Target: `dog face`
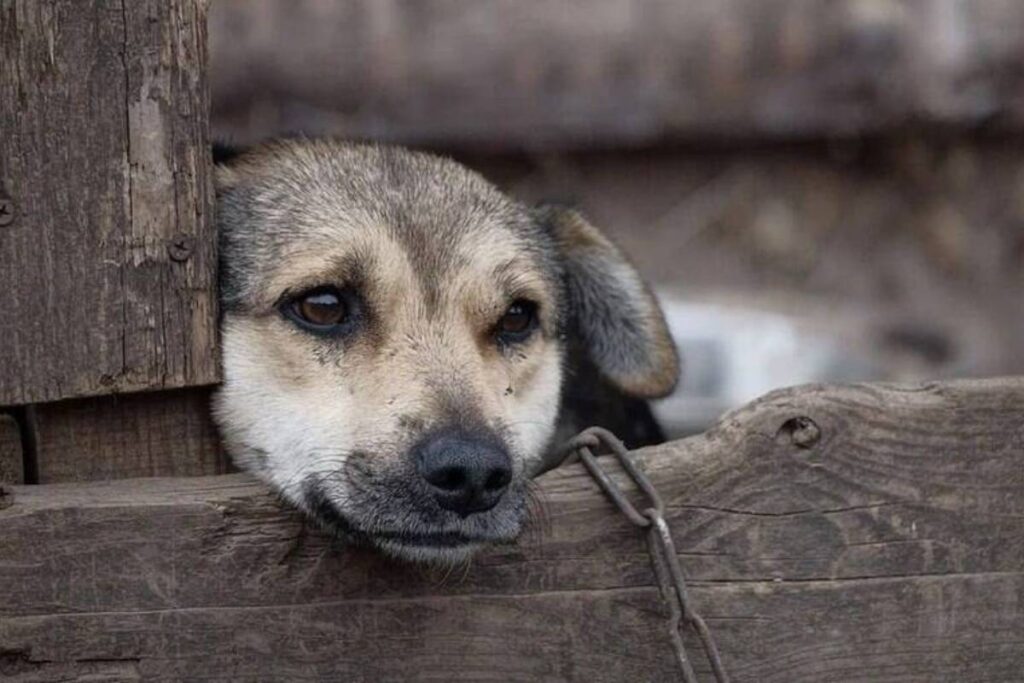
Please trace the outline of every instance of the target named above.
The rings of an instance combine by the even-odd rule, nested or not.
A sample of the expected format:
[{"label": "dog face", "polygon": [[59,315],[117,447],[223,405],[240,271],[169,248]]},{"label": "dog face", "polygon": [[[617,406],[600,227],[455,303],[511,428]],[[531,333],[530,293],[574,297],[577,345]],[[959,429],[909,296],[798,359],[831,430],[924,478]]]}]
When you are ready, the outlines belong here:
[{"label": "dog face", "polygon": [[406,559],[456,562],[484,544],[515,539],[524,519],[526,482],[542,465],[557,420],[568,341],[579,339],[606,378],[633,395],[657,396],[670,390],[678,373],[675,352],[657,305],[631,266],[605,238],[572,211],[530,209],[507,198],[475,174],[448,160],[395,148],[307,140],[263,146],[218,169],[218,219],[221,238],[222,339],[225,380],[216,400],[215,415],[236,464],[257,474],[304,511],[337,532]]}]

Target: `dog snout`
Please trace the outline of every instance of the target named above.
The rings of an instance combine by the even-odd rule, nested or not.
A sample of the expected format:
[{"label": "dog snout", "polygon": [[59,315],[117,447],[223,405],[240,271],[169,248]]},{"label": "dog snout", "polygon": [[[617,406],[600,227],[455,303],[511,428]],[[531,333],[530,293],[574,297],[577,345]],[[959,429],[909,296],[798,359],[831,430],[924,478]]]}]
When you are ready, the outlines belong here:
[{"label": "dog snout", "polygon": [[442,508],[452,511],[463,517],[493,508],[501,498],[512,479],[512,461],[505,449],[488,440],[464,434],[443,434],[428,438],[416,448],[416,462],[419,473],[429,486],[431,493]]}]

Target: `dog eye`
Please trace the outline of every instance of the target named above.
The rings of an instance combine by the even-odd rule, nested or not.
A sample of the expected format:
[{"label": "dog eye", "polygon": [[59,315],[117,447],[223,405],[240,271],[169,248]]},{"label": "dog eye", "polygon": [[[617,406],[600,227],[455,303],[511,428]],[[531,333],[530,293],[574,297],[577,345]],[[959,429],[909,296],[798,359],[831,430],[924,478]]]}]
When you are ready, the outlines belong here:
[{"label": "dog eye", "polygon": [[506,342],[515,342],[524,341],[533,331],[537,324],[537,304],[526,300],[516,300],[509,307],[498,323],[496,329],[499,340]]},{"label": "dog eye", "polygon": [[346,315],[346,307],[337,294],[330,291],[325,291],[307,295],[297,302],[297,311],[304,321],[320,326],[333,326],[343,321]]},{"label": "dog eye", "polygon": [[332,287],[324,287],[308,291],[292,299],[284,308],[285,315],[304,328],[316,332],[333,332],[344,326],[352,316],[352,301],[341,291]]}]

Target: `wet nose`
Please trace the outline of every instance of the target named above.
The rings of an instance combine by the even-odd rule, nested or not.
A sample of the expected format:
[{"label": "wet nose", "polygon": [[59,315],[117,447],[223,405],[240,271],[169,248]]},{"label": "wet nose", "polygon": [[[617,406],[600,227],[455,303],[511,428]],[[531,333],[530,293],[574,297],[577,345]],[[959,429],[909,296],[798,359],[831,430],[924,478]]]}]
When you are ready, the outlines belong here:
[{"label": "wet nose", "polygon": [[444,434],[429,438],[417,448],[416,462],[419,473],[429,486],[432,494],[442,508],[453,511],[463,517],[493,508],[506,490],[512,478],[511,461],[506,451],[498,445],[481,438],[463,434]]}]

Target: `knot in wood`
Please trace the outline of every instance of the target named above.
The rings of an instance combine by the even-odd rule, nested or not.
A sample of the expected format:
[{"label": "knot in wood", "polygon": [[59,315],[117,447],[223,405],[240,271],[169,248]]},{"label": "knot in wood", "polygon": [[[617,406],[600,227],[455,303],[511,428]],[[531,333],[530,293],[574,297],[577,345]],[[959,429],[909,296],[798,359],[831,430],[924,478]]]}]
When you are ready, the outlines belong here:
[{"label": "knot in wood", "polygon": [[5,197],[0,197],[0,227],[7,226],[14,222],[15,216],[15,209],[13,200]]},{"label": "knot in wood", "polygon": [[0,510],[4,509],[13,505],[14,503],[14,492],[0,483]]},{"label": "knot in wood", "polygon": [[812,419],[806,416],[796,416],[783,423],[777,434],[777,439],[786,438],[794,445],[802,449],[808,449],[817,444],[821,436],[820,428]]}]

